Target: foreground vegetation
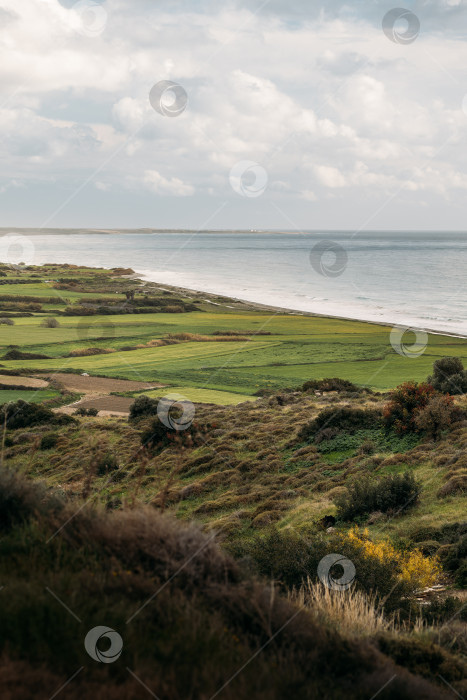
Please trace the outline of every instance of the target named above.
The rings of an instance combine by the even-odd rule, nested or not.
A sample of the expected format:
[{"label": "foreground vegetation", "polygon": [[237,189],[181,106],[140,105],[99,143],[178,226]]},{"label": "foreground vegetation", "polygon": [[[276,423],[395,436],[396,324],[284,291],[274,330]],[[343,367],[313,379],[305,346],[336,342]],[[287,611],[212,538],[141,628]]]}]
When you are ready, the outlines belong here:
[{"label": "foreground vegetation", "polygon": [[[2,698],[54,697],[139,698],[151,693],[160,698],[322,698],[444,698],[466,695],[467,493],[467,402],[464,396],[463,340],[430,336],[428,350],[415,360],[394,353],[384,327],[304,316],[269,314],[229,302],[152,286],[144,293],[128,272],[49,267],[2,271],[3,312],[13,324],[3,323],[2,386],[0,468],[0,691]],[[122,637],[122,655],[109,664],[97,663],[84,649],[87,631],[104,624]],[[89,402],[75,404],[88,385],[112,404],[130,407],[118,417],[103,415]],[[186,396],[163,414],[161,397],[172,391]],[[97,375],[138,381],[110,383]],[[193,409],[181,431],[172,427]],[[329,568],[323,573],[323,563],[336,556]]]},{"label": "foreground vegetation", "polygon": [[[465,667],[460,655],[466,644],[454,622],[410,631],[376,608],[374,600],[362,593],[332,593],[309,581],[290,595],[289,600],[272,584],[255,579],[245,565],[220,550],[214,539],[193,525],[184,526],[152,509],[129,508],[109,514],[88,508],[79,509],[35,485],[3,471],[0,484],[1,504],[0,575],[3,582],[0,633],[2,661],[0,684],[3,698],[51,697],[66,685],[65,698],[140,698],[144,687],[159,698],[214,697],[248,697],[277,698],[293,692],[299,698],[362,698],[379,694],[384,698],[449,698],[448,684],[461,690]],[[89,630],[104,625],[120,635],[122,655],[109,665],[96,663],[84,650],[83,641]]]}]

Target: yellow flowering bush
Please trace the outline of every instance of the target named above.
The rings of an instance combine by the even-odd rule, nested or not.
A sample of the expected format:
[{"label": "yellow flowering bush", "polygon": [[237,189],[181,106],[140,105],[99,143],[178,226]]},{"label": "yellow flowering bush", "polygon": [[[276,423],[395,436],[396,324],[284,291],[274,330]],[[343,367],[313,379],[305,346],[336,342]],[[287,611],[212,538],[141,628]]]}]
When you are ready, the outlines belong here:
[{"label": "yellow flowering bush", "polygon": [[441,571],[441,567],[436,557],[426,557],[417,549],[410,551],[398,551],[387,538],[376,541],[371,541],[367,528],[360,533],[356,526],[341,536],[344,546],[347,542],[351,547],[360,550],[364,557],[375,560],[397,571],[397,577],[411,588],[423,588],[434,584]]}]

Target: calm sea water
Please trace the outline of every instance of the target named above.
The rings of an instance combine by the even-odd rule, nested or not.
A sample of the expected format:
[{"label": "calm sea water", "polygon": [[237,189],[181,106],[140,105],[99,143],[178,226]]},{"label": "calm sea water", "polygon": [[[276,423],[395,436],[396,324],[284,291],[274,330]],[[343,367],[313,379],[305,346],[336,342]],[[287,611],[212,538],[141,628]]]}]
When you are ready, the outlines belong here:
[{"label": "calm sea water", "polygon": [[397,233],[367,232],[354,235],[345,232],[275,233],[123,233],[102,234],[78,233],[48,235],[14,231],[9,236],[26,236],[30,243],[20,239],[6,249],[4,236],[0,236],[0,258],[13,262],[27,258],[28,263],[62,262],[107,267],[131,267],[146,279],[302,311],[416,327],[467,335],[467,302],[465,292],[465,275],[467,267],[467,234],[422,232],[418,233]]}]

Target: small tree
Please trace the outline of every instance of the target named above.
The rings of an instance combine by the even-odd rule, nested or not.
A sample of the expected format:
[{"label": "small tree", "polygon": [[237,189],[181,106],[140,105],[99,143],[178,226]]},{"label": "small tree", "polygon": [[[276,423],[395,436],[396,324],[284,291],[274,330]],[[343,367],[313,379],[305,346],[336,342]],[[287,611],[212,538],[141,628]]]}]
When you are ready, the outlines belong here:
[{"label": "small tree", "polygon": [[425,407],[419,411],[415,417],[415,423],[418,429],[427,433],[434,441],[440,438],[442,431],[448,429],[453,422],[460,418],[460,411],[454,406],[452,397],[448,395],[435,395],[429,401]]},{"label": "small tree", "polygon": [[428,378],[428,382],[437,390],[443,393],[447,393],[452,395],[461,394],[467,391],[467,373],[460,358],[447,356],[435,361],[433,368],[433,375]]},{"label": "small tree", "polygon": [[141,395],[135,399],[134,403],[130,405],[129,416],[129,422],[140,420],[138,419],[149,416],[155,416],[157,413],[157,409],[159,401],[146,395]]},{"label": "small tree", "polygon": [[56,328],[60,326],[60,325],[59,321],[55,318],[46,318],[42,320],[41,326],[47,328]]},{"label": "small tree", "polygon": [[421,410],[426,407],[429,401],[436,393],[434,387],[427,383],[407,382],[399,386],[391,393],[390,400],[383,409],[383,419],[387,430],[393,429],[400,435],[404,435],[408,433],[419,432],[419,429],[415,422],[416,415]]},{"label": "small tree", "polygon": [[1,318],[0,320],[0,324],[3,325],[13,326],[14,325],[14,321],[12,319],[8,318]]}]

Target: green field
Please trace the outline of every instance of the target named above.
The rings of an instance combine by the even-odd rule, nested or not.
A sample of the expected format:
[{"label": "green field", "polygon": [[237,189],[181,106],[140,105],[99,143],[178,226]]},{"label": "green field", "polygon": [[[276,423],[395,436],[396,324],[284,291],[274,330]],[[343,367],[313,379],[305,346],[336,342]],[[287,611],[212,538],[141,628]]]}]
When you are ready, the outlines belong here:
[{"label": "green field", "polygon": [[[465,340],[430,334],[427,349],[420,357],[410,358],[397,354],[388,342],[391,328],[366,323],[292,315],[270,315],[253,312],[243,313],[196,312],[188,314],[148,314],[144,316],[117,315],[86,319],[71,317],[60,318],[60,328],[43,328],[39,317],[15,319],[14,327],[0,326],[0,347],[4,354],[10,345],[17,345],[22,351],[52,356],[51,360],[32,360],[0,361],[8,369],[73,370],[114,377],[142,380],[156,380],[166,383],[252,394],[261,388],[280,388],[297,385],[309,378],[337,376],[381,390],[390,388],[407,379],[423,380],[430,373],[434,360],[445,355],[457,355],[467,360],[467,344]],[[249,342],[189,342],[176,345],[118,352],[120,347],[164,337],[167,333],[188,332],[208,334],[233,329],[262,329],[272,332],[270,336],[253,336]],[[118,351],[112,354],[70,358],[63,356],[74,350],[89,347],[110,348]]]},{"label": "green field", "polygon": [[17,401],[21,399],[30,403],[37,403],[54,398],[59,395],[57,391],[45,389],[43,390],[16,390],[0,390],[0,405],[4,403]]},{"label": "green field", "polygon": [[[264,388],[277,389],[299,385],[309,378],[339,377],[379,390],[386,390],[406,380],[423,380],[430,373],[434,360],[447,355],[458,355],[467,361],[467,342],[463,339],[430,334],[427,348],[419,358],[406,357],[397,353],[390,344],[390,327],[354,321],[250,310],[244,305],[232,311],[231,304],[215,306],[206,303],[203,295],[195,300],[199,310],[181,313],[120,313],[80,317],[63,315],[63,305],[53,313],[46,308],[30,317],[15,318],[13,326],[0,325],[0,364],[7,369],[79,371],[91,374],[138,380],[156,380],[168,385],[251,395]],[[41,298],[56,295],[70,305],[87,298],[109,303],[108,299],[123,303],[125,282],[102,271],[77,270],[60,274],[74,274],[81,287],[71,290],[55,290],[50,282],[27,280],[28,284],[3,284],[0,293]],[[183,342],[162,347],[120,350],[164,338],[167,334],[184,332],[212,336],[216,332],[233,331],[242,332],[251,339],[239,342]],[[45,355],[52,359],[1,359],[13,346],[22,352]],[[66,357],[70,353],[90,348],[113,351],[107,354],[79,357]],[[44,317],[54,315],[60,322],[59,328],[43,328]],[[156,286],[150,293],[166,299],[180,292],[162,291]],[[52,272],[38,267],[42,276],[47,279]],[[187,292],[185,301],[191,302],[196,298]],[[141,289],[138,281],[131,281],[135,289]]]}]

